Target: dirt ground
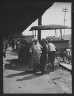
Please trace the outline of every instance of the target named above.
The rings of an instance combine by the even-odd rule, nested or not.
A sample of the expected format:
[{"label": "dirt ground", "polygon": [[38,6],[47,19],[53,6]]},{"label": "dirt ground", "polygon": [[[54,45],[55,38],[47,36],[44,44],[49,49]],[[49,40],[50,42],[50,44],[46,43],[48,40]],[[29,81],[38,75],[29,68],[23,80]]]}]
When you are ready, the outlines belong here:
[{"label": "dirt ground", "polygon": [[17,93],[21,94],[25,93],[23,94],[27,93],[28,94],[33,93],[37,94],[41,93],[50,94],[72,94],[72,76],[70,72],[66,70],[63,70],[60,66],[59,68],[59,63],[58,63],[56,59],[55,61],[55,68],[54,72],[50,67],[48,67],[47,72],[48,73],[44,75],[40,75],[40,72],[37,72],[37,74],[33,74],[32,71],[32,69],[29,69],[28,65],[18,61],[17,59],[18,57],[16,53],[11,51],[13,49],[9,48],[8,49],[6,54],[6,58],[3,58],[3,62],[5,62],[6,63],[5,68],[5,70],[3,70],[3,92],[4,94],[11,93],[9,94],[14,93],[12,94]]}]

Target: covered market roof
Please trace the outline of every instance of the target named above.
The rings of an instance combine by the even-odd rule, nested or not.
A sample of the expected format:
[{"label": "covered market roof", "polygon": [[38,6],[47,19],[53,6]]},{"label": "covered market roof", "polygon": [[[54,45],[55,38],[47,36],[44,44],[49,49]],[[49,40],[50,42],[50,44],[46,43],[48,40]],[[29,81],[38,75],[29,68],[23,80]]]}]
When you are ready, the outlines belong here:
[{"label": "covered market roof", "polygon": [[48,30],[61,29],[71,29],[71,27],[62,25],[38,25],[40,26],[35,26],[31,27],[30,31],[35,30]]}]

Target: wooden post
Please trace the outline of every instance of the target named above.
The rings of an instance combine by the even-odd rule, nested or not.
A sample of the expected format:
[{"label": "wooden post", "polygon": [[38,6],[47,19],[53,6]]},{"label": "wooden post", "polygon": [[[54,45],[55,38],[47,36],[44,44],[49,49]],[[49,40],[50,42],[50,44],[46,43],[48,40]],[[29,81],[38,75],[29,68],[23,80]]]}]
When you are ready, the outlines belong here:
[{"label": "wooden post", "polygon": [[32,30],[33,38],[34,36],[34,32]]},{"label": "wooden post", "polygon": [[35,39],[36,37],[36,29],[35,31]]},{"label": "wooden post", "polygon": [[[65,25],[65,20],[66,22],[65,16],[66,18],[66,12],[69,12],[67,8],[66,7],[62,9],[64,10],[61,12],[64,12],[64,27]],[[64,33],[63,37],[65,37],[65,30],[64,28]]]},{"label": "wooden post", "polygon": [[61,41],[62,39],[62,29],[60,29]]},{"label": "wooden post", "polygon": [[[38,40],[41,41],[41,30],[38,30]],[[41,15],[38,19],[38,25],[42,25],[41,22],[42,17]]]},{"label": "wooden post", "polygon": [[57,37],[56,28],[55,30],[55,37]]}]

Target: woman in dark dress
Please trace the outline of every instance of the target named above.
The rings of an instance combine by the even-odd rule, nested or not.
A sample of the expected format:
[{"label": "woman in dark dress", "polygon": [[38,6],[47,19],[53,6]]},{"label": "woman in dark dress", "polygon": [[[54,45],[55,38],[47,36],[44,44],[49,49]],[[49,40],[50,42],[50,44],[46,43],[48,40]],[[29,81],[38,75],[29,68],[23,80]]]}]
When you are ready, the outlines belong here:
[{"label": "woman in dark dress", "polygon": [[48,48],[46,40],[44,40],[43,43],[42,56],[41,60],[42,59],[41,61],[42,65],[42,74],[46,74],[48,61]]}]

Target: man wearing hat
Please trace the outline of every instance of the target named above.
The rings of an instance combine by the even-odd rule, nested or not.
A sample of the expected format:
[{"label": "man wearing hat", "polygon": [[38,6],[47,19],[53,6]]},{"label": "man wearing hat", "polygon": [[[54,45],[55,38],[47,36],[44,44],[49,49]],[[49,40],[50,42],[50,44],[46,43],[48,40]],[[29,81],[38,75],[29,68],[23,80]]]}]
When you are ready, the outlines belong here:
[{"label": "man wearing hat", "polygon": [[48,62],[52,64],[52,68],[54,69],[54,65],[55,57],[56,48],[54,44],[52,43],[50,42],[52,41],[49,41],[48,46]]}]

